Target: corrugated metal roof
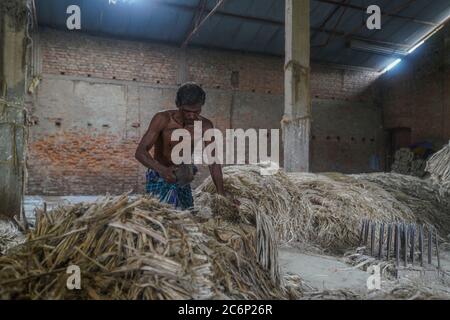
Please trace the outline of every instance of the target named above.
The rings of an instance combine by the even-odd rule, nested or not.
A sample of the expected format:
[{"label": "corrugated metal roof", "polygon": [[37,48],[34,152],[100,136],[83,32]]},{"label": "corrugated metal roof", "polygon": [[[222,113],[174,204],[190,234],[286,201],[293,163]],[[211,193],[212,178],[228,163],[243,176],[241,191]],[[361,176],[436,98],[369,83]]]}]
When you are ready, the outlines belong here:
[{"label": "corrugated metal roof", "polygon": [[[356,50],[349,45],[350,40],[357,38],[367,42],[390,47],[394,44],[411,47],[426,34],[436,28],[432,24],[437,24],[450,15],[450,0],[337,0],[333,1],[311,0],[311,57],[315,61],[381,69],[398,57],[390,55]],[[39,25],[66,30],[67,8],[71,4],[80,5],[82,17],[82,31],[92,34],[162,42],[178,45],[182,44],[191,29],[196,10],[202,0],[117,0],[115,5],[109,4],[109,0],[36,0]],[[226,0],[221,8],[203,24],[199,31],[191,39],[189,45],[218,48],[275,55],[284,55],[284,0]],[[368,15],[357,7],[366,7],[374,4],[380,6],[384,14],[391,14],[382,18],[382,30],[367,30],[364,22]],[[206,6],[210,11],[215,5],[217,0],[207,0]],[[338,7],[334,2],[340,2],[344,4]]]}]

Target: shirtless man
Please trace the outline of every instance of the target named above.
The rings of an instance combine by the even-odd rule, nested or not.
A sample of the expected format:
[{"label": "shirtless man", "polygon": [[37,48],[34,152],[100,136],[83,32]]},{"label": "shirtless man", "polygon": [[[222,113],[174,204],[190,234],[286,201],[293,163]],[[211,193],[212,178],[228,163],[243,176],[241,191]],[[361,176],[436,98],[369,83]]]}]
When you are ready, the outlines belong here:
[{"label": "shirtless man", "polygon": [[[171,141],[172,132],[176,129],[187,129],[194,137],[194,121],[202,121],[203,134],[206,130],[213,128],[213,123],[200,115],[203,106],[205,102],[205,93],[203,89],[194,83],[186,83],[179,88],[176,99],[177,110],[171,110],[158,113],[152,119],[148,129],[137,148],[135,156],[139,162],[148,168],[147,177],[146,191],[159,198],[160,201],[174,205],[177,209],[190,209],[193,205],[191,186],[187,183],[180,185],[177,180],[176,173],[177,170],[186,171],[185,165],[182,170],[172,162],[171,157],[172,150],[179,141]],[[214,164],[209,166],[210,173],[216,188],[218,194],[225,195],[223,184],[222,168],[220,164]],[[195,166],[189,166],[187,170],[193,170],[192,180],[196,170]],[[154,147],[154,157],[148,152]]]}]

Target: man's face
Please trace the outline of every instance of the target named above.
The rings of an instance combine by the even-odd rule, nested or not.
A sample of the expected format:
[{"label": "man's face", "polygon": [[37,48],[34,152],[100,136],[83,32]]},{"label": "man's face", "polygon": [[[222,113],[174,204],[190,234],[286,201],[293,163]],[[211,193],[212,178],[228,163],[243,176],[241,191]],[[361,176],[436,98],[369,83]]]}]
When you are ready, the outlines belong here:
[{"label": "man's face", "polygon": [[179,108],[182,113],[186,123],[190,125],[194,125],[194,121],[199,121],[200,119],[200,114],[202,110],[202,106],[199,102],[199,104],[191,105],[184,105]]}]

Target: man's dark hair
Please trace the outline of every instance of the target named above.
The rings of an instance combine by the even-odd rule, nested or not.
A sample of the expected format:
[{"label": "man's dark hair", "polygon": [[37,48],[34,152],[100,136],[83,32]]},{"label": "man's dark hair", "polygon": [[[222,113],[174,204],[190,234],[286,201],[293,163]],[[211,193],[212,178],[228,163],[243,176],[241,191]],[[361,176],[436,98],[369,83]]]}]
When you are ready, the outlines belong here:
[{"label": "man's dark hair", "polygon": [[184,105],[193,105],[199,103],[204,106],[205,100],[206,95],[204,90],[198,85],[194,83],[190,82],[191,83],[186,83],[181,86],[178,90],[176,98],[176,103],[177,107]]}]

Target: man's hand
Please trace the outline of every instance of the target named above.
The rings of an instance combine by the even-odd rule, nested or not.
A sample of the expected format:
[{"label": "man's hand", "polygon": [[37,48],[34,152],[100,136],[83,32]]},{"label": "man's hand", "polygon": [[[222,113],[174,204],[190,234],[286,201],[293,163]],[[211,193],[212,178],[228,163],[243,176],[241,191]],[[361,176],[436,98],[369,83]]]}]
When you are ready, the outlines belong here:
[{"label": "man's hand", "polygon": [[239,207],[241,204],[238,200],[233,197],[230,193],[226,192],[222,193],[221,195],[226,198],[233,204],[236,209],[239,209]]},{"label": "man's hand", "polygon": [[171,183],[176,183],[177,181],[176,177],[174,173],[175,169],[175,167],[165,167],[162,169],[160,169],[159,174],[166,182]]},{"label": "man's hand", "polygon": [[239,208],[241,204],[239,200],[238,202],[238,200],[233,198],[232,200],[231,198],[231,200],[233,204],[236,209],[240,209]]}]

